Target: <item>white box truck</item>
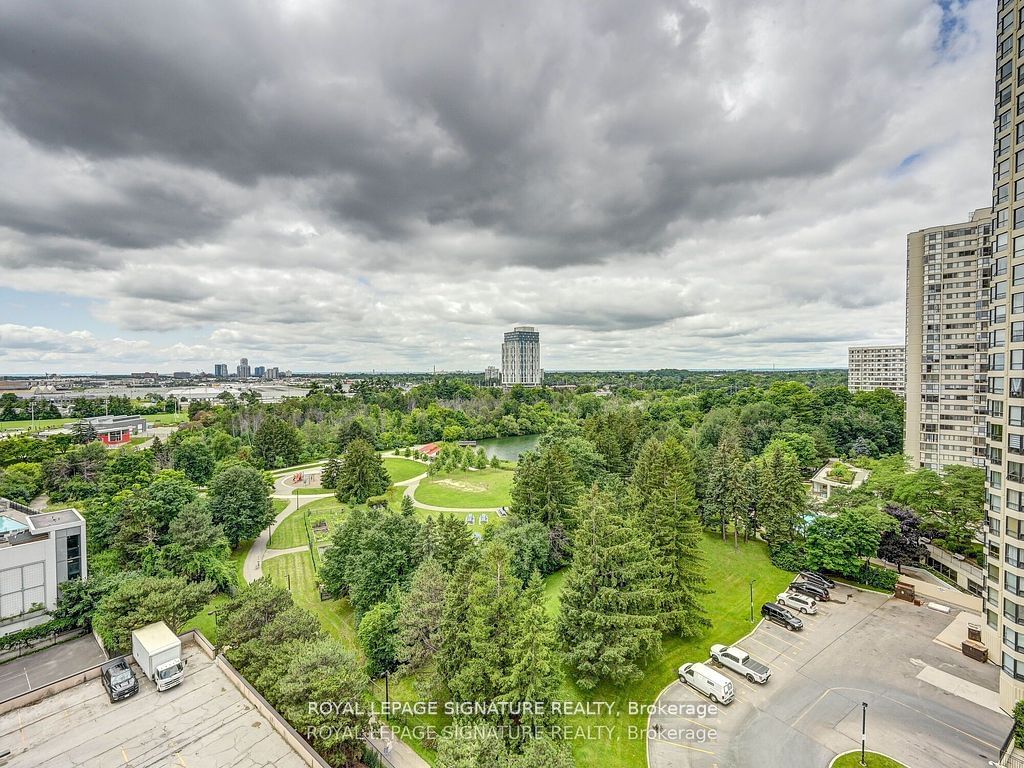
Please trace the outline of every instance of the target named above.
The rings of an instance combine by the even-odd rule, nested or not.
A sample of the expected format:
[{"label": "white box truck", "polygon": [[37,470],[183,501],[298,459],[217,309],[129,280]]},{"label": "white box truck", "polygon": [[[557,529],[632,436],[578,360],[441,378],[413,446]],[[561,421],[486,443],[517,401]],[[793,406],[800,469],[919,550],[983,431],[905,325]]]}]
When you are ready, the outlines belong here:
[{"label": "white box truck", "polygon": [[148,625],[132,632],[132,645],[134,659],[146,676],[156,684],[158,691],[164,691],[181,683],[184,676],[184,663],[182,659],[180,639],[162,621]]}]

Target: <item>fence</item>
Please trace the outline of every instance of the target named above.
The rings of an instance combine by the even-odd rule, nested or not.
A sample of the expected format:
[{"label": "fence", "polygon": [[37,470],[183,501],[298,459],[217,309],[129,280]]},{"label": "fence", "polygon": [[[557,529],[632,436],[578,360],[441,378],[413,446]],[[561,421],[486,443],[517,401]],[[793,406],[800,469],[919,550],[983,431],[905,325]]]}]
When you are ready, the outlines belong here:
[{"label": "fence", "polygon": [[1003,768],[1024,768],[1024,756],[1016,754],[1016,749],[1014,741],[1015,731],[1015,727],[1012,726],[999,752],[999,765]]}]

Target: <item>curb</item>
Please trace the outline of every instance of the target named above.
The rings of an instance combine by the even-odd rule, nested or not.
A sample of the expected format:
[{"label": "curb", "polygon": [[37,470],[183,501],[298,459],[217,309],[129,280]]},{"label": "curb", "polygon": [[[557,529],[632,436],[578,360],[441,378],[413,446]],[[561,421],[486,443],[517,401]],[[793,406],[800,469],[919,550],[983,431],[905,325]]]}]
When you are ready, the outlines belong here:
[{"label": "curb", "polygon": [[[838,760],[848,754],[856,754],[860,752],[859,748],[858,749],[850,750],[837,754],[830,762],[828,768],[832,768],[836,762]],[[903,766],[903,764],[896,760],[896,759],[882,753],[874,752],[868,752],[869,755],[878,755],[894,761]]]},{"label": "curb", "polygon": [[[737,645],[753,635],[756,630],[766,621],[762,617],[749,632],[729,645]],[[666,685],[658,694],[652,703],[655,705],[664,693],[671,687],[680,682],[676,673],[676,679]],[[646,768],[650,768],[650,745],[651,741],[648,735],[645,753],[645,762]],[[650,733],[651,728],[650,721],[652,714],[649,711],[646,726],[646,733]],[[709,657],[706,661],[711,661]]]}]

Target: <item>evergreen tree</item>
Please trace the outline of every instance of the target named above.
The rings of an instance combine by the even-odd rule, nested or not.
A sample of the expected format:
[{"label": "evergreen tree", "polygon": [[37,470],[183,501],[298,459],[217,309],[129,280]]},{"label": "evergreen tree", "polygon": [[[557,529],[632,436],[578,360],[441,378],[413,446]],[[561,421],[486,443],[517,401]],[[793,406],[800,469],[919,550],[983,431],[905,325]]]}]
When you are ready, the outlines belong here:
[{"label": "evergreen tree", "polygon": [[562,680],[561,654],[557,646],[554,624],[545,607],[543,583],[539,575],[535,572],[520,599],[521,605],[513,624],[509,639],[512,665],[501,687],[501,699],[510,702],[544,702],[544,712],[527,713],[517,720],[517,724],[533,729],[547,726],[552,723],[549,703],[555,698]]},{"label": "evergreen tree", "polygon": [[652,555],[649,535],[634,524],[622,488],[600,489],[595,486],[580,502],[577,512],[579,524],[574,540],[574,555],[562,592],[558,632],[566,650],[566,659],[580,688],[590,690],[603,679],[618,685],[641,678],[643,661],[660,648],[658,570]]},{"label": "evergreen tree", "polygon": [[349,598],[357,613],[363,614],[385,599],[393,587],[404,588],[419,561],[417,545],[419,537],[419,523],[413,518],[389,511],[370,515],[368,526],[359,538],[357,548],[350,557],[346,575],[349,588]]},{"label": "evergreen tree", "polygon": [[366,671],[371,678],[380,677],[394,672],[398,664],[396,657],[396,620],[399,608],[396,597],[379,603],[360,618],[357,630],[357,637],[366,656]]},{"label": "evergreen tree", "polygon": [[336,495],[340,501],[352,504],[364,504],[368,498],[384,494],[390,485],[390,478],[382,459],[368,442],[362,439],[355,439],[349,443],[345,451],[341,470],[338,477]]},{"label": "evergreen tree", "polygon": [[739,529],[748,515],[749,503],[747,480],[744,475],[745,463],[738,439],[734,433],[728,433],[723,436],[712,456],[704,502],[705,522],[719,525],[724,542],[728,525],[732,523],[734,527],[734,535],[737,541]]},{"label": "evergreen tree", "polygon": [[171,522],[169,528],[169,543],[160,552],[161,563],[170,572],[184,577],[194,582],[211,581],[221,590],[232,591],[235,585],[235,574],[230,562],[230,547],[221,527],[213,523],[212,514],[205,499],[196,499],[187,505]]},{"label": "evergreen tree", "polygon": [[404,516],[415,516],[415,505],[411,496],[403,494],[401,504],[401,511]]},{"label": "evergreen tree", "polygon": [[396,620],[395,654],[405,673],[412,673],[430,664],[440,649],[441,643],[441,625],[445,602],[445,593],[448,581],[447,576],[435,559],[427,556],[413,574],[407,591],[403,594]]},{"label": "evergreen tree", "polygon": [[802,482],[796,457],[780,445],[771,444],[764,456],[757,463],[757,524],[772,551],[793,541],[797,535],[807,503],[807,494]]},{"label": "evergreen tree", "polygon": [[341,470],[341,461],[336,457],[332,457],[327,461],[321,474],[321,486],[325,489],[336,489]]},{"label": "evergreen tree", "polygon": [[693,461],[689,450],[670,436],[662,442],[652,438],[645,443],[638,457],[629,489],[636,526],[650,535],[653,558],[656,564],[661,598],[660,630],[692,637],[709,626],[700,597],[706,593],[706,565],[702,548],[703,535],[697,512],[693,478]]},{"label": "evergreen tree", "polygon": [[470,651],[469,637],[467,631],[471,606],[470,581],[480,564],[480,551],[474,547],[459,562],[446,587],[441,620],[440,647],[436,656],[438,680],[444,684],[449,684],[460,670]]},{"label": "evergreen tree", "polygon": [[428,558],[432,558],[436,555],[438,538],[437,530],[437,526],[432,516],[428,515],[426,519],[421,526],[418,547],[420,557],[424,559]]},{"label": "evergreen tree", "polygon": [[465,523],[452,513],[440,513],[437,520],[436,531],[436,549],[433,555],[447,575],[454,573],[459,563],[465,555],[473,546],[471,534]]},{"label": "evergreen tree", "polygon": [[554,442],[521,456],[515,472],[511,494],[511,510],[514,514],[527,520],[536,520],[550,528],[557,527],[568,529],[572,527],[570,512],[582,489],[577,479],[571,457],[560,443]]},{"label": "evergreen tree", "polygon": [[325,551],[320,572],[320,577],[327,591],[337,597],[347,596],[349,591],[348,576],[351,561],[358,549],[359,543],[365,529],[368,525],[370,513],[364,507],[356,507],[348,514],[332,536],[331,546]]},{"label": "evergreen tree", "polygon": [[83,419],[75,423],[72,427],[72,433],[76,442],[83,445],[94,441],[98,439],[98,435],[93,425],[89,422]]},{"label": "evergreen tree", "polygon": [[509,677],[515,660],[513,653],[519,641],[516,633],[522,629],[522,582],[512,574],[510,550],[503,543],[495,542],[485,546],[481,554],[480,563],[470,577],[468,591],[468,607],[465,624],[458,630],[463,636],[467,652],[457,665],[457,670],[449,682],[449,687],[458,701],[499,701],[509,684]]}]

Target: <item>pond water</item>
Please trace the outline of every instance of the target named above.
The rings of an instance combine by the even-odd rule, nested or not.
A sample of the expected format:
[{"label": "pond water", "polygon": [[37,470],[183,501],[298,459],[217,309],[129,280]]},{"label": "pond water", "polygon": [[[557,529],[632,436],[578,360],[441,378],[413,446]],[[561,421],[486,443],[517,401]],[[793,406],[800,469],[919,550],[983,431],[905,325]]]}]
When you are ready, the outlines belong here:
[{"label": "pond water", "polygon": [[542,435],[537,434],[511,437],[487,439],[479,441],[478,445],[483,447],[488,457],[496,456],[503,461],[517,461],[522,453],[532,450],[537,446]]}]

